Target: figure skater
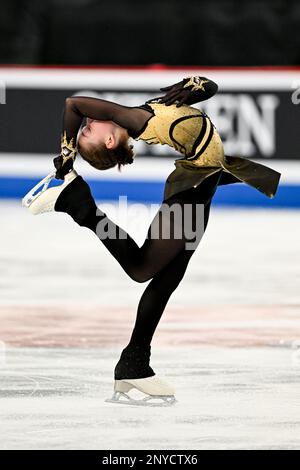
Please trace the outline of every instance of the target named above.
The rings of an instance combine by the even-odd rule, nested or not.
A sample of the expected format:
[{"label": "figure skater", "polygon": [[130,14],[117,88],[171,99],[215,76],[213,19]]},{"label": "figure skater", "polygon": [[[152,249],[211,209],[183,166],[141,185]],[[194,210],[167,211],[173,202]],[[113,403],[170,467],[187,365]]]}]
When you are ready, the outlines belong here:
[{"label": "figure skater", "polygon": [[[128,403],[137,403],[126,394],[134,387],[146,394],[146,401],[159,397],[163,404],[175,403],[174,389],[156,376],[150,364],[151,340],[169,299],[182,280],[188,264],[207,226],[212,198],[218,185],[245,182],[269,197],[275,196],[280,176],[276,171],[244,158],[225,156],[221,139],[214,125],[205,113],[191,105],[211,98],[218,90],[217,84],[207,78],[195,76],[186,78],[175,84],[162,89],[163,96],[148,101],[141,106],[129,107],[100,99],[76,96],[67,98],[65,103],[60,155],[54,159],[56,178],[65,180],[60,186],[46,189],[49,181],[38,195],[25,198],[25,203],[34,215],[53,210],[69,214],[78,224],[93,231],[125,271],[133,280],[140,283],[150,281],[139,301],[135,325],[129,343],[123,350],[114,372],[115,383],[113,401],[128,399]],[[175,169],[166,180],[162,205],[150,225],[146,239],[141,247],[121,228],[116,225],[96,205],[88,185],[72,168],[77,152],[97,170],[106,170],[115,166],[121,167],[134,162],[133,148],[129,143],[129,138],[144,141],[148,144],[168,145],[182,154],[175,162]],[[185,217],[185,208],[189,206],[189,217]]]}]

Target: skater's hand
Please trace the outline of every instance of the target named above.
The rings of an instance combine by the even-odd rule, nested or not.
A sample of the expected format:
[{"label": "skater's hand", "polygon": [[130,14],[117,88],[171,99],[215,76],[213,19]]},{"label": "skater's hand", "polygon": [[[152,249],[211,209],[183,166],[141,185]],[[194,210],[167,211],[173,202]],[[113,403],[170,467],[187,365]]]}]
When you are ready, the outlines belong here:
[{"label": "skater's hand", "polygon": [[183,79],[183,80],[175,84],[160,89],[161,91],[165,91],[166,92],[165,96],[164,96],[160,98],[160,102],[165,103],[166,106],[168,106],[178,101],[178,102],[175,107],[179,107],[183,105],[187,100],[190,95],[191,91],[191,87],[184,88],[185,83],[187,83],[189,79]]},{"label": "skater's hand", "polygon": [[57,179],[61,179],[63,180],[65,175],[70,172],[73,168],[73,158],[69,158],[63,165],[63,159],[62,155],[56,156],[53,160],[54,165],[57,171],[56,172],[55,178]]},{"label": "skater's hand", "polygon": [[195,76],[184,78],[182,81],[175,84],[167,87],[161,88],[161,90],[166,92],[165,96],[159,98],[161,102],[168,106],[177,102],[175,106],[179,107],[185,104],[189,105],[206,100],[210,98],[216,93],[218,89],[218,85],[214,82],[206,77]]},{"label": "skater's hand", "polygon": [[64,179],[64,176],[68,173],[73,169],[73,163],[75,160],[77,151],[76,144],[74,144],[74,137],[67,137],[67,131],[65,130],[62,135],[61,142],[61,151],[60,155],[54,158],[53,162],[56,169],[56,176],[55,174],[56,179]]}]

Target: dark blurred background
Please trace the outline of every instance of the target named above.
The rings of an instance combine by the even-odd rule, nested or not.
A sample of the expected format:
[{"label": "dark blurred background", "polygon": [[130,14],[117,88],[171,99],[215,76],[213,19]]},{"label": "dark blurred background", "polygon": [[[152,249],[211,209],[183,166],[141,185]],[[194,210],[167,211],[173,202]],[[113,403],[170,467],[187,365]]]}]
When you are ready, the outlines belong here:
[{"label": "dark blurred background", "polygon": [[266,0],[245,2],[230,0],[187,0],[154,0],[146,3],[139,0],[1,0],[0,31],[0,64],[20,64],[137,65],[160,63],[171,65],[233,66],[238,65],[297,65],[300,61],[300,35],[298,31],[300,20],[300,0]]}]

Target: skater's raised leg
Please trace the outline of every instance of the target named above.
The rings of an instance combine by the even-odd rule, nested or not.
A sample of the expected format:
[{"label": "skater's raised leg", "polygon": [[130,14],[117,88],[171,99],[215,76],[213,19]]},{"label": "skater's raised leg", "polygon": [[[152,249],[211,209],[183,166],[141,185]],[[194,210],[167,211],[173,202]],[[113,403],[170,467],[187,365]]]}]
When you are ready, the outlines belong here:
[{"label": "skater's raised leg", "polygon": [[[165,201],[156,215],[148,230],[148,235],[143,245],[139,247],[129,234],[110,220],[105,213],[98,209],[92,196],[89,187],[81,177],[77,177],[59,196],[55,205],[55,210],[59,212],[67,212],[80,225],[88,228],[98,235],[101,241],[120,264],[127,274],[134,280],[138,282],[144,282],[149,280],[177,256],[186,246],[187,241],[184,223],[191,223],[194,229],[196,225],[196,218],[200,204],[206,205],[211,199],[216,189],[220,175],[213,175],[201,184],[201,191],[197,188],[180,194]],[[180,225],[182,237],[174,236],[175,226],[175,219],[170,215],[173,209],[175,212],[179,208],[181,216]],[[194,220],[185,222],[183,218],[186,205],[190,205],[192,209],[192,216]],[[114,235],[102,237],[103,232],[99,233],[100,228],[105,227],[105,233]],[[167,239],[162,236],[162,232],[171,234]],[[151,233],[159,233],[159,237],[151,238]],[[204,225],[200,224],[202,231]],[[167,206],[170,210],[165,210]]]}]

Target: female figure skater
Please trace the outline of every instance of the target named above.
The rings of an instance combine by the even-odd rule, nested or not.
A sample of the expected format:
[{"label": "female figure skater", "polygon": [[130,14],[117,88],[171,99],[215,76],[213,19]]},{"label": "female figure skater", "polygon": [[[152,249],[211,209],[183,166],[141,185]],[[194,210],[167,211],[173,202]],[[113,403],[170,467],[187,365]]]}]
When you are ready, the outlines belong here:
[{"label": "female figure skater", "polygon": [[[115,369],[115,393],[112,400],[116,401],[133,387],[147,394],[147,398],[160,397],[166,405],[175,401],[172,387],[158,379],[150,365],[150,344],[159,321],[170,297],[181,281],[201,236],[197,218],[201,213],[202,233],[207,226],[211,202],[218,185],[240,182],[245,182],[272,198],[275,194],[280,175],[273,170],[245,159],[225,156],[221,139],[207,114],[189,105],[211,98],[217,91],[218,87],[214,82],[204,77],[187,77],[178,83],[161,89],[166,94],[137,107],[128,107],[99,99],[84,97],[71,97],[66,100],[64,112],[61,154],[54,160],[56,178],[65,180],[61,186],[47,189],[27,204],[33,214],[54,210],[67,213],[80,225],[93,231],[130,277],[137,282],[149,282],[138,304],[136,322],[129,343],[123,351]],[[129,137],[151,144],[166,144],[176,149],[183,156],[175,161],[176,168],[167,178],[162,205],[151,224],[145,241],[140,248],[129,235],[116,225],[97,207],[87,184],[73,169],[73,163],[77,152],[95,168],[102,170],[133,163],[133,149],[128,143]],[[195,243],[192,249],[186,245],[191,240],[185,229],[189,223],[188,232],[194,234]],[[176,208],[180,213],[180,218],[171,215]],[[183,215],[187,206],[191,209],[187,218]],[[175,232],[178,227],[182,229],[179,237]],[[163,236],[165,227],[169,235]],[[202,212],[198,210],[199,204],[203,208]],[[81,127],[86,117],[86,125]]]}]

